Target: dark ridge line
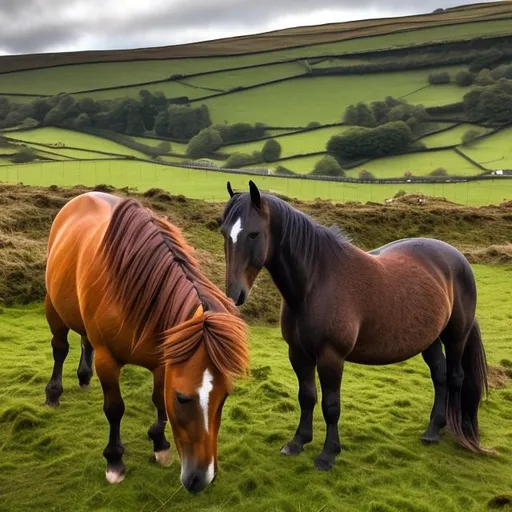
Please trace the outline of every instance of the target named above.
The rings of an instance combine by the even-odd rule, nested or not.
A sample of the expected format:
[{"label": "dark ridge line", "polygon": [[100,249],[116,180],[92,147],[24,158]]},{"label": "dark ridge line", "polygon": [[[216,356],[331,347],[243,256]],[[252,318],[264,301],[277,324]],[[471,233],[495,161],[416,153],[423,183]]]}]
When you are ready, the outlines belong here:
[{"label": "dark ridge line", "polygon": [[[289,46],[281,48],[234,54],[198,55],[191,56],[129,59],[111,60],[86,61],[78,63],[68,63],[34,67],[29,67],[21,69],[6,71],[0,71],[0,74],[14,73],[18,72],[29,71],[75,65],[130,62],[142,62],[150,60],[206,59],[251,56],[296,49],[327,44],[338,43],[359,39],[363,39],[388,35],[395,33],[406,33],[421,30],[426,30],[437,27],[450,27],[450,26],[497,21],[510,18],[512,14],[499,12],[501,13],[485,15],[482,19],[477,20],[473,19],[455,22],[441,23],[434,20],[430,22],[428,27],[419,28],[415,27],[370,35],[357,36],[350,38],[341,39],[298,45]],[[141,48],[114,50],[101,50],[93,51],[89,50],[88,53],[111,52],[123,52],[146,51],[156,50],[163,47],[149,47],[145,48]],[[236,37],[230,39],[241,39],[259,36],[273,32]],[[212,40],[189,44],[191,46],[213,42],[219,40]],[[35,56],[49,56],[56,55],[55,53],[43,54],[25,54]],[[371,26],[365,28],[393,25],[393,22],[388,24]],[[434,13],[426,13],[415,16],[432,16]],[[450,41],[468,41],[476,38],[452,40]],[[378,18],[371,21],[387,20],[390,18]],[[334,24],[331,23],[315,26],[320,27]],[[79,52],[68,52],[74,54],[86,53],[83,51]],[[480,38],[495,37],[497,36],[480,36]],[[413,23],[423,23],[419,19]],[[295,27],[295,29],[300,28],[312,28],[310,27]],[[470,3],[467,10],[472,10]],[[412,46],[403,46],[402,49],[408,48]],[[435,16],[443,16],[441,13]],[[174,45],[178,47],[186,45]],[[350,32],[349,29],[343,32]],[[357,20],[360,21],[369,21],[367,20]]]}]

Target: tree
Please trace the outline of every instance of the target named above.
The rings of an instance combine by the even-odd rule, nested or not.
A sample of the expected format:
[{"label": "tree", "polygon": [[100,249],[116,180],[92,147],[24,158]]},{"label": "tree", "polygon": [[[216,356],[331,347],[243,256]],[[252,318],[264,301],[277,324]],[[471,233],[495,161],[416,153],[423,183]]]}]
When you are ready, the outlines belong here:
[{"label": "tree", "polygon": [[354,126],[358,124],[358,113],[356,107],[353,105],[349,105],[346,109],[343,119],[343,123],[350,125],[355,125]]},{"label": "tree", "polygon": [[457,73],[455,77],[455,81],[458,85],[462,87],[466,87],[472,85],[474,81],[474,76],[471,72],[467,71],[461,71]]},{"label": "tree", "polygon": [[169,141],[163,141],[157,145],[156,149],[158,150],[158,154],[168,154],[171,150],[171,145]]},{"label": "tree", "polygon": [[240,168],[244,166],[254,164],[253,159],[250,155],[238,152],[234,152],[236,153],[231,154],[229,158],[225,161],[224,167],[230,169],[236,169]]},{"label": "tree", "polygon": [[16,126],[22,123],[23,119],[23,115],[18,111],[16,110],[11,110],[6,116],[3,123],[4,127],[9,127]]},{"label": "tree", "polygon": [[42,124],[52,126],[59,125],[64,120],[66,116],[66,112],[62,110],[59,106],[55,106],[46,115]]},{"label": "tree", "polygon": [[483,86],[490,85],[494,84],[495,81],[492,75],[490,70],[486,68],[483,68],[478,74],[475,80],[475,83]]},{"label": "tree", "polygon": [[370,127],[374,127],[377,125],[375,117],[372,111],[369,106],[364,103],[359,102],[356,107],[358,119],[357,120],[357,124],[360,126]]},{"label": "tree", "polygon": [[75,127],[80,130],[81,129],[89,128],[91,125],[91,121],[89,116],[87,113],[83,112],[75,119],[74,124]]},{"label": "tree", "polygon": [[497,62],[503,58],[503,53],[496,49],[491,49],[481,53],[469,66],[469,71],[474,72],[478,72],[485,68],[490,68],[494,67]]},{"label": "tree", "polygon": [[431,176],[435,177],[439,177],[448,176],[448,172],[443,168],[438,168],[429,173]]},{"label": "tree", "polygon": [[381,124],[383,121],[387,120],[387,116],[390,108],[386,102],[382,101],[375,101],[371,103],[371,108],[377,124]]},{"label": "tree", "polygon": [[311,174],[321,176],[344,176],[344,172],[342,168],[334,157],[330,155],[327,155],[317,162]]},{"label": "tree", "polygon": [[265,142],[262,151],[262,157],[265,162],[273,162],[279,159],[281,154],[282,149],[280,144],[274,139],[270,139]]},{"label": "tree", "polygon": [[204,128],[189,141],[187,148],[187,155],[192,158],[199,158],[208,156],[222,146],[223,142],[221,137],[217,130],[210,128]]},{"label": "tree", "polygon": [[157,136],[165,136],[168,134],[169,122],[169,114],[167,109],[162,110],[156,115],[154,123],[154,131]]},{"label": "tree", "polygon": [[22,146],[12,158],[11,156],[11,161],[14,163],[24,163],[29,162],[34,160],[36,156],[35,155],[32,149],[26,146]]},{"label": "tree", "polygon": [[362,180],[374,180],[376,179],[374,175],[369,171],[365,169],[361,169],[358,174],[359,179]]},{"label": "tree", "polygon": [[89,116],[93,116],[95,114],[100,110],[99,106],[91,97],[79,98],[77,105],[80,112],[88,114]]},{"label": "tree", "polygon": [[445,84],[450,82],[450,76],[448,72],[434,72],[429,74],[428,80],[431,85]]},{"label": "tree", "polygon": [[477,137],[479,137],[480,133],[478,130],[474,129],[469,129],[469,130],[465,132],[462,138],[462,143],[464,146],[468,146],[472,144]]}]

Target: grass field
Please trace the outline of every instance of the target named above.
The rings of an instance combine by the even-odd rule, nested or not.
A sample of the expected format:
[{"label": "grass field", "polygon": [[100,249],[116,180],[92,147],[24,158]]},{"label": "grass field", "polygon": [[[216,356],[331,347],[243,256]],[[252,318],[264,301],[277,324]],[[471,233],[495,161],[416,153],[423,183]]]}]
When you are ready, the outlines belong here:
[{"label": "grass field", "polygon": [[3,166],[0,170],[0,182],[19,183],[48,186],[54,184],[64,186],[79,184],[90,186],[104,183],[119,187],[134,187],[141,191],[156,187],[164,189],[174,195],[182,194],[192,198],[211,200],[224,200],[226,196],[226,181],[231,181],[233,187],[246,190],[249,178],[255,180],[263,190],[269,190],[300,199],[312,200],[318,197],[336,201],[382,201],[393,196],[400,188],[409,193],[420,193],[432,196],[439,196],[460,204],[474,205],[499,204],[504,200],[512,198],[512,180],[490,180],[457,184],[452,183],[426,184],[385,184],[381,185],[365,184],[339,183],[260,176],[255,177],[209,171],[192,170],[143,162],[125,161],[91,162],[81,161],[79,162],[56,162]]},{"label": "grass field", "polygon": [[467,123],[463,123],[457,126],[456,126],[449,130],[439,133],[425,136],[421,140],[427,148],[433,148],[452,145],[461,145],[463,135],[470,130],[474,130],[481,135],[491,130],[477,125],[472,125]]},{"label": "grass field", "polygon": [[361,166],[370,171],[377,177],[389,177],[404,176],[405,172],[410,171],[413,175],[420,176],[428,175],[432,171],[439,168],[444,168],[450,176],[470,176],[479,174],[483,171],[469,162],[452,150],[441,150],[431,152],[392,156],[376,159]]},{"label": "grass field", "polygon": [[[341,126],[322,128],[300,133],[274,137],[278,141],[282,148],[281,157],[286,157],[314,152],[325,151],[328,140],[333,136],[344,132],[350,127]],[[251,154],[254,151],[261,150],[266,141],[255,141],[246,143],[229,145],[222,148],[222,152],[231,153],[238,152]]]},{"label": "grass field", "polygon": [[[314,412],[315,441],[297,459],[280,456],[279,448],[293,434],[298,416],[295,377],[287,359],[286,347],[277,328],[253,327],[251,336],[252,378],[240,383],[225,405],[219,441],[219,473],[214,484],[197,497],[187,494],[179,484],[179,463],[175,460],[169,469],[150,463],[151,445],[145,434],[153,419],[150,374],[137,367],[126,367],[120,380],[127,409],[122,424],[122,436],[126,449],[127,478],[120,486],[110,487],[104,479],[104,461],[101,453],[107,441],[108,425],[102,411],[102,392],[95,376],[89,390],[80,389],[75,378],[79,352],[78,336],[70,336],[71,351],[64,367],[64,393],[58,410],[43,408],[44,389],[52,368],[50,338],[41,305],[5,309],[1,317],[2,371],[0,375],[0,509],[18,512],[35,510],[56,511],[116,510],[153,512],[167,510],[215,512],[237,510],[288,512],[348,511],[367,512],[480,512],[488,509],[488,503],[497,496],[511,495],[512,471],[510,387],[493,390],[479,412],[483,444],[499,450],[498,457],[478,456],[458,447],[447,433],[438,446],[422,446],[418,438],[427,423],[433,396],[428,370],[419,356],[405,363],[384,367],[368,367],[349,364],[345,365],[340,431],[343,450],[334,469],[329,474],[314,471],[313,462],[323,443],[325,429],[319,405]],[[510,356],[509,337],[512,267],[476,266],[475,270],[479,291],[478,313],[489,362],[493,365]],[[26,485],[30,482],[44,482],[44,485]]]},{"label": "grass field", "polygon": [[[163,140],[149,137],[134,136],[132,137],[135,141],[146,145],[155,147],[161,144]],[[171,152],[185,155],[187,147],[187,144],[183,143],[175,142],[170,142],[171,146]]]},{"label": "grass field", "polygon": [[[138,158],[148,158],[145,154],[104,138],[93,135],[67,130],[60,128],[46,127],[33,130],[22,131],[8,134],[11,138],[28,143],[43,144],[61,144],[70,148],[85,149],[100,151],[118,155],[129,156],[134,156]],[[57,146],[57,150],[62,149]],[[48,150],[53,150],[53,147]]]},{"label": "grass field", "polygon": [[512,168],[512,128],[507,128],[476,142],[469,147],[461,148],[461,150],[471,158],[488,168],[493,169],[508,169]]},{"label": "grass field", "polygon": [[[346,107],[361,101],[366,102],[383,99],[389,95],[396,97],[404,96],[426,85],[430,70],[420,70],[407,72],[379,73],[377,80],[364,75],[351,75],[307,78],[299,78],[288,81],[239,92],[233,94],[206,99],[201,101],[209,107],[213,122],[222,123],[226,121],[230,123],[241,122],[262,122],[275,126],[305,126],[313,120],[324,124],[340,122]],[[438,105],[452,102],[452,98],[446,100],[434,87],[425,88],[423,104],[429,96],[432,102]],[[460,100],[466,91],[462,88],[453,86]]]}]

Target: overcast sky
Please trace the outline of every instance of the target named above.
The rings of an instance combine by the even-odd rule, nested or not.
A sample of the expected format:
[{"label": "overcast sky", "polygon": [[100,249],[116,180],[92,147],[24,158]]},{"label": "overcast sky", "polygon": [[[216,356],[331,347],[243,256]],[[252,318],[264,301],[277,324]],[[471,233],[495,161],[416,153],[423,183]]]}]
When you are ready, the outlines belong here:
[{"label": "overcast sky", "polygon": [[419,3],[407,0],[169,0],[0,0],[0,54],[13,54],[78,50],[131,48],[177,44],[266,31],[289,27],[430,12],[439,7],[449,7],[471,2],[467,0],[423,0]]}]

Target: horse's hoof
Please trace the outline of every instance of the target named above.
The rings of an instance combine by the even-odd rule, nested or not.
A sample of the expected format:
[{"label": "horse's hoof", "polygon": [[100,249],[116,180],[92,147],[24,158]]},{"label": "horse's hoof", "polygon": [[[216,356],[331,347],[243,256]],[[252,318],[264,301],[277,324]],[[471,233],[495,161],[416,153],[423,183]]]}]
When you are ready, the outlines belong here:
[{"label": "horse's hoof", "polygon": [[54,401],[47,399],[43,405],[46,406],[54,408],[59,406],[60,404],[59,400]]},{"label": "horse's hoof", "polygon": [[282,455],[290,456],[294,456],[298,455],[303,452],[303,447],[298,444],[293,442],[288,443],[282,447],[281,452]]},{"label": "horse's hoof", "polygon": [[108,466],[107,467],[105,475],[107,480],[110,484],[119,484],[124,480],[125,476],[125,467],[123,463],[121,463],[116,465]]},{"label": "horse's hoof", "polygon": [[429,433],[427,430],[421,437],[421,442],[425,445],[430,445],[435,444],[439,442],[441,438],[439,433]]},{"label": "horse's hoof", "polygon": [[335,456],[331,456],[321,455],[315,459],[315,468],[319,471],[327,471],[331,470],[334,466],[335,462]]},{"label": "horse's hoof", "polygon": [[81,383],[80,386],[81,389],[88,389],[89,387],[89,383]]},{"label": "horse's hoof", "polygon": [[157,463],[165,467],[170,465],[172,463],[172,459],[171,452],[168,448],[167,450],[162,450],[154,453],[154,458]]}]

